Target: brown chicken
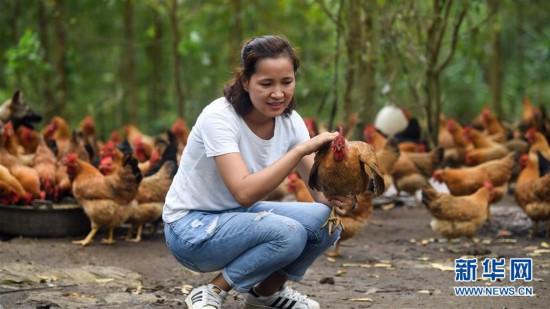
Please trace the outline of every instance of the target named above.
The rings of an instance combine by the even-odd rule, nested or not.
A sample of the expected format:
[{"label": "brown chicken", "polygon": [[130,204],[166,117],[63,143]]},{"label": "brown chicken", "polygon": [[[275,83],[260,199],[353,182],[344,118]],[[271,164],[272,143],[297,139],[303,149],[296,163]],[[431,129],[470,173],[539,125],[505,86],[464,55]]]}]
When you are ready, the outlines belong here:
[{"label": "brown chicken", "polygon": [[287,178],[287,183],[288,191],[294,194],[295,197],[298,202],[313,202],[315,201],[310,192],[306,184],[296,173],[291,173]]},{"label": "brown chicken", "polygon": [[522,104],[522,114],[519,126],[520,130],[524,132],[530,128],[540,128],[543,120],[543,116],[541,110],[533,105],[531,101],[528,97],[524,97]]},{"label": "brown chicken", "polygon": [[444,182],[452,195],[468,195],[473,193],[483,186],[484,182],[488,180],[496,187],[504,185],[510,180],[513,166],[514,166],[514,154],[510,153],[505,157],[501,159],[489,161],[474,167],[456,168],[457,169],[448,168],[441,170],[436,170],[433,175],[434,179],[440,182]]},{"label": "brown chicken", "polygon": [[[316,153],[313,166],[309,178],[309,187],[323,193],[329,199],[333,196],[350,196],[354,197],[361,193],[372,192],[377,196],[382,194],[385,189],[383,176],[379,170],[375,152],[373,147],[366,143],[358,141],[347,142],[340,129],[340,133],[332,142],[325,145]],[[327,221],[329,225],[329,233],[333,232],[333,224],[340,224],[340,220],[335,214],[335,208],[333,208],[331,218]]]},{"label": "brown chicken", "polygon": [[160,218],[164,204],[165,198],[177,168],[176,163],[171,161],[167,161],[162,166],[160,170],[153,175],[143,178],[139,186],[138,192],[136,198],[137,202],[130,205],[131,213],[127,221],[128,222],[137,227],[136,237],[132,239],[130,236],[133,229],[128,230],[127,240],[137,242],[141,241],[141,238],[143,227],[146,223],[152,223],[156,221]]},{"label": "brown chicken", "polygon": [[482,112],[481,116],[482,123],[484,127],[487,131],[491,140],[501,143],[503,143],[507,140],[508,132],[498,119],[491,113],[490,109],[486,108]]},{"label": "brown chicken", "polygon": [[336,257],[340,256],[340,246],[341,242],[350,239],[356,235],[361,229],[365,225],[366,221],[371,215],[373,210],[373,206],[372,201],[373,193],[367,192],[359,194],[356,198],[357,200],[356,208],[351,211],[347,214],[341,216],[341,218],[343,229],[339,240],[336,242],[334,250],[326,252],[326,255],[330,257]]},{"label": "brown chicken", "polygon": [[464,131],[466,137],[471,140],[475,148],[466,150],[465,161],[467,165],[473,166],[492,160],[498,159],[503,157],[507,155],[510,151],[504,145],[499,143],[492,140],[486,135],[472,128],[466,128]]},{"label": "brown chicken", "polygon": [[433,231],[438,233],[447,238],[455,238],[465,236],[471,239],[479,229],[488,219],[490,201],[492,198],[493,186],[488,180],[484,185],[471,195],[459,197],[444,193],[439,193],[430,185],[425,186],[422,191],[422,201],[433,217],[430,225]]},{"label": "brown chicken", "polygon": [[17,138],[19,142],[19,143],[24,149],[26,154],[30,154],[35,152],[39,142],[40,136],[38,132],[24,126],[20,126],[16,131]]},{"label": "brown chicken", "polygon": [[54,154],[48,147],[45,143],[43,139],[41,139],[36,151],[34,158],[34,168],[37,172],[39,176],[42,191],[44,191],[46,198],[52,201],[57,201],[59,197],[59,191],[57,187],[56,174],[57,166],[57,162],[56,158]]},{"label": "brown chicken", "polygon": [[72,180],[72,188],[74,197],[83,208],[91,223],[91,230],[84,240],[72,242],[84,246],[91,243],[95,235],[101,226],[107,226],[109,230],[108,233],[108,238],[101,241],[107,244],[114,244],[113,233],[115,228],[127,220],[131,213],[130,203],[137,203],[135,200],[142,177],[137,165],[137,160],[128,153],[124,155],[122,167],[111,175],[105,176],[98,171],[95,167],[88,163],[78,159],[76,154],[72,153],[66,156],[64,160],[69,175]]},{"label": "brown chicken", "polygon": [[32,200],[32,196],[26,192],[19,182],[9,171],[6,167],[0,165],[0,204],[9,205],[16,204],[21,201],[25,204],[29,204]]},{"label": "brown chicken", "polygon": [[153,137],[148,136],[144,134],[134,125],[129,124],[124,127],[124,129],[127,135],[127,139],[130,143],[133,149],[138,160],[141,162],[145,161],[149,159],[154,148],[155,140]]},{"label": "brown chicken", "polygon": [[[519,176],[517,182],[517,188],[515,192],[515,197],[518,204],[533,222],[533,228],[530,234],[530,238],[534,236],[537,230],[540,221],[545,221],[550,219],[550,162],[546,160],[540,152],[537,152],[537,157],[533,158],[527,155],[523,155],[521,159],[521,164],[524,167]],[[550,233],[550,225],[547,230],[547,238]]]},{"label": "brown chicken", "polygon": [[527,131],[525,135],[529,143],[530,143],[529,152],[534,155],[537,151],[540,151],[542,155],[548,159],[550,159],[550,146],[544,135],[539,132],[536,129],[532,128]]},{"label": "brown chicken", "polygon": [[48,125],[43,129],[42,133],[43,137],[47,143],[54,140],[58,150],[57,155],[57,159],[62,159],[69,151],[70,146],[71,132],[68,123],[62,118],[58,116],[54,116]]},{"label": "brown chicken", "polygon": [[369,125],[364,128],[363,133],[363,137],[365,142],[366,142],[374,147],[375,151],[378,151],[384,148],[386,144],[387,140],[385,136],[377,130],[375,126],[373,125]]}]

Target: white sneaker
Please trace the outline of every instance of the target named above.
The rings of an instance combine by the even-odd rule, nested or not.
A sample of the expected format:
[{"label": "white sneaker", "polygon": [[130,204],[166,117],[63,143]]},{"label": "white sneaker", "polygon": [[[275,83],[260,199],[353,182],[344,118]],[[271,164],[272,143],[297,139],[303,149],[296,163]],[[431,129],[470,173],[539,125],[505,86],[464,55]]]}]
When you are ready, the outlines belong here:
[{"label": "white sneaker", "polygon": [[192,290],[190,294],[186,297],[185,302],[188,309],[220,309],[223,302],[227,294],[228,293],[220,289],[216,286],[212,284],[208,284],[196,288]]},{"label": "white sneaker", "polygon": [[319,303],[313,300],[306,295],[304,295],[286,286],[283,289],[270,296],[263,297],[261,296],[254,296],[253,294],[249,293],[247,297],[245,307],[246,309],[265,308],[292,309],[320,309]]}]

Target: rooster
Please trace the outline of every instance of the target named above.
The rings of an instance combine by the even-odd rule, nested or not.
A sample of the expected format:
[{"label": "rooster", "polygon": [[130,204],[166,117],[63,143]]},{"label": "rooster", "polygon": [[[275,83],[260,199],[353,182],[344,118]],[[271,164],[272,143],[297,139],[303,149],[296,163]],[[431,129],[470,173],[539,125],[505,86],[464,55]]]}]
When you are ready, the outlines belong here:
[{"label": "rooster", "polygon": [[[368,192],[373,192],[377,196],[382,194],[385,189],[384,180],[378,166],[376,155],[373,147],[365,142],[357,141],[347,142],[340,127],[340,133],[332,142],[325,145],[316,153],[313,166],[311,170],[308,184],[310,188],[314,189],[321,192],[329,199],[336,196],[352,196],[356,202],[357,194]],[[330,217],[327,222],[329,229],[329,233],[332,233],[334,225],[341,225],[341,221],[334,211],[337,210],[333,207]]]},{"label": "rooster", "polygon": [[0,121],[6,123],[11,120],[15,129],[23,125],[33,130],[33,124],[42,120],[42,117],[31,109],[29,105],[24,101],[22,92],[18,89],[14,94],[11,99],[4,102],[0,107]]}]

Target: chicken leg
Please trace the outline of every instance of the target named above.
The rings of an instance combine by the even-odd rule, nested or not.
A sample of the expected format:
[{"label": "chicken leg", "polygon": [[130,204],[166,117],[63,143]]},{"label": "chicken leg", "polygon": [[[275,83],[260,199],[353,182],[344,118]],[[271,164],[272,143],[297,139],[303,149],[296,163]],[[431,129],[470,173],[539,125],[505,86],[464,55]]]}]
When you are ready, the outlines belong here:
[{"label": "chicken leg", "polygon": [[107,239],[103,239],[102,238],[101,243],[111,245],[115,243],[114,236],[113,238],[114,231],[114,227],[110,227],[108,231],[108,237]]},{"label": "chicken leg", "polygon": [[332,235],[335,230],[335,227],[339,225],[343,227],[341,221],[341,220],[337,214],[336,213],[335,207],[332,207],[332,209],[329,217],[322,227],[323,228],[328,225],[328,231],[329,235]]},{"label": "chicken leg", "polygon": [[141,240],[141,236],[143,228],[143,224],[139,224],[137,229],[136,236],[137,237],[133,238],[127,237],[126,241],[136,242],[140,242]]},{"label": "chicken leg", "polygon": [[95,235],[99,229],[100,228],[96,226],[92,226],[92,228],[88,235],[85,238],[85,239],[77,241],[73,241],[72,243],[77,244],[79,244],[83,246],[86,246],[91,243]]},{"label": "chicken leg", "polygon": [[341,240],[340,239],[336,242],[334,250],[328,251],[324,254],[328,257],[332,257],[333,258],[341,256],[340,251],[339,253],[340,244]]}]

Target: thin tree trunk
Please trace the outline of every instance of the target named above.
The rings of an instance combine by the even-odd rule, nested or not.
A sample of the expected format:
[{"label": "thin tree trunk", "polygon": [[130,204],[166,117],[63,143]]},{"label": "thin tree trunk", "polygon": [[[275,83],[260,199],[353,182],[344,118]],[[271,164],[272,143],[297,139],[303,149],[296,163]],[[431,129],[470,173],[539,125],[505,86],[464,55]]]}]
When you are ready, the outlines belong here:
[{"label": "thin tree trunk", "polygon": [[[43,54],[43,62],[50,64],[51,62],[50,57],[49,34],[49,23],[47,9],[44,0],[39,0],[37,7],[38,27],[38,31],[40,42],[42,48]],[[53,80],[51,72],[48,71],[44,74],[42,82],[42,94],[44,98],[43,102],[44,106],[44,114],[46,119],[49,119],[54,116],[55,111],[53,108],[53,103],[56,101],[54,95],[52,88],[51,81]]]},{"label": "thin tree trunk", "polygon": [[376,74],[376,64],[377,46],[378,46],[376,34],[375,23],[376,18],[375,13],[376,10],[372,7],[372,3],[365,2],[363,6],[364,18],[363,28],[364,34],[363,46],[362,50],[364,54],[360,59],[359,74],[359,82],[358,84],[360,93],[359,100],[362,103],[360,107],[361,125],[364,125],[364,122],[372,122],[376,106],[376,82],[375,78]]},{"label": "thin tree trunk", "polygon": [[[12,44],[17,45],[19,40],[19,31],[18,22],[21,16],[21,5],[20,1],[16,0],[10,1],[11,7],[11,14],[9,14],[9,31]],[[20,72],[17,69],[15,72],[15,77],[16,85],[13,86],[17,89],[22,88],[22,77]]]},{"label": "thin tree trunk", "polygon": [[154,36],[146,50],[151,67],[151,75],[149,91],[148,110],[149,120],[158,119],[159,113],[159,107],[162,106],[162,100],[164,91],[162,91],[163,85],[162,75],[163,67],[163,56],[162,58],[163,50],[162,46],[163,33],[163,29],[161,17],[157,9],[152,8]]},{"label": "thin tree trunk", "polygon": [[178,47],[180,40],[180,36],[178,28],[178,5],[177,0],[171,0],[170,15],[170,19],[172,34],[172,40],[171,45],[174,70],[173,72],[174,76],[175,87],[177,107],[179,117],[184,117],[184,112],[185,108],[184,103],[184,96],[183,89],[181,83],[181,75],[180,71],[181,61],[178,51]]},{"label": "thin tree trunk", "polygon": [[56,89],[56,101],[54,102],[55,110],[58,114],[65,110],[65,108],[69,93],[68,84],[68,76],[66,58],[67,50],[66,43],[67,37],[65,26],[64,0],[54,0],[54,14],[55,36],[56,39],[55,44],[57,47],[57,53],[55,61],[55,65],[57,78]]},{"label": "thin tree trunk", "polygon": [[124,4],[124,45],[122,58],[124,70],[122,73],[122,77],[124,81],[124,92],[123,100],[126,107],[126,115],[130,118],[125,120],[137,123],[139,115],[139,106],[136,86],[135,65],[135,55],[133,21],[133,0],[126,0]]},{"label": "thin tree trunk", "polygon": [[346,69],[346,79],[344,93],[344,119],[348,119],[354,109],[353,104],[357,97],[356,92],[357,87],[363,85],[358,85],[357,79],[362,49],[362,43],[363,41],[361,27],[361,11],[360,0],[350,0],[347,15],[346,36],[345,38],[348,63]]},{"label": "thin tree trunk", "polygon": [[242,17],[243,13],[242,8],[242,4],[241,0],[231,0],[230,3],[231,10],[230,19],[231,31],[228,31],[229,35],[229,48],[228,57],[228,62],[232,68],[239,66],[240,56],[240,50],[241,44],[243,40],[243,34]]},{"label": "thin tree trunk", "polygon": [[503,108],[501,100],[502,94],[502,65],[500,39],[500,19],[498,15],[499,7],[499,0],[488,0],[490,14],[494,17],[491,34],[491,49],[490,74],[489,83],[491,92],[493,108],[499,119],[503,119]]},{"label": "thin tree trunk", "polygon": [[329,121],[329,130],[333,130],[334,121],[337,113],[337,108],[339,104],[339,75],[340,53],[340,41],[341,37],[342,29],[343,28],[341,23],[344,4],[344,0],[340,0],[338,12],[336,17],[332,17],[329,12],[327,13],[329,17],[334,21],[336,29],[335,50],[334,62],[333,83],[334,94],[333,103],[330,114]]}]

